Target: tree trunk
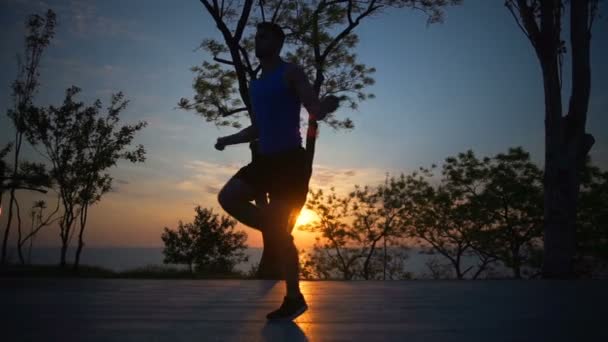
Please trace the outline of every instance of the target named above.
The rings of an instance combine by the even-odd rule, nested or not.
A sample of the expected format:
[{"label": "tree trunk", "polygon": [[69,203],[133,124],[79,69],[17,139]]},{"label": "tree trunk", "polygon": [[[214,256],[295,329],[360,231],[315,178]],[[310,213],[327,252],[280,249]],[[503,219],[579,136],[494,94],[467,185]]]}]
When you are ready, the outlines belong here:
[{"label": "tree trunk", "polygon": [[20,149],[21,147],[23,134],[19,132],[19,127],[16,127],[15,140],[15,148],[13,169],[11,181],[11,188],[9,202],[9,210],[7,224],[5,230],[2,248],[2,256],[0,261],[0,265],[4,265],[6,261],[6,252],[8,240],[9,235],[12,221],[13,213],[13,203],[16,203],[15,192],[17,185],[17,183],[13,180],[17,179],[19,162]]},{"label": "tree trunk", "polygon": [[513,266],[513,277],[516,279],[521,279],[521,268],[519,260],[515,260],[515,262]]},{"label": "tree trunk", "polygon": [[22,233],[21,228],[22,226],[19,207],[17,202],[16,209],[17,209],[18,227],[18,231],[17,248],[19,259],[21,264],[25,266],[25,258],[23,253],[22,244]]},{"label": "tree trunk", "polygon": [[81,239],[79,242],[76,253],[74,262],[73,267],[74,270],[77,271],[79,266],[80,256],[82,250],[84,246],[84,244]]},{"label": "tree trunk", "polygon": [[8,217],[6,227],[4,233],[3,243],[2,248],[2,257],[0,263],[3,266],[6,262],[6,257],[8,240],[13,214],[13,201],[15,200],[14,195],[15,190],[13,187],[10,192]]},{"label": "tree trunk", "polygon": [[73,211],[73,207],[70,205],[66,205],[64,199],[64,209],[65,209],[63,221],[60,224],[60,235],[62,243],[61,253],[60,260],[60,267],[64,268],[67,263],[66,257],[69,244],[71,239],[70,234],[71,230],[75,217]]},{"label": "tree trunk", "polygon": [[383,280],[386,280],[387,261],[387,248],[386,237],[384,237],[384,252],[383,269]]},{"label": "tree trunk", "polygon": [[60,261],[60,265],[58,265],[62,268],[65,267],[66,263],[67,245],[66,243],[63,243],[61,248]]},{"label": "tree trunk", "polygon": [[88,212],[88,205],[84,205],[84,208],[81,209],[80,218],[80,229],[79,234],[78,247],[76,253],[74,265],[74,270],[77,270],[79,265],[80,257],[81,252],[84,246],[83,236],[85,227],[86,227]]},{"label": "tree trunk", "polygon": [[371,258],[373,255],[375,251],[375,247],[377,240],[374,240],[371,245],[370,250],[368,254],[364,263],[363,272],[363,277],[365,280],[369,280],[369,274],[370,276],[369,267]]},{"label": "tree trunk", "polygon": [[575,233],[577,204],[579,189],[579,171],[594,142],[593,136],[584,132],[589,101],[591,76],[590,69],[590,61],[589,2],[581,0],[571,2],[571,17],[570,34],[572,49],[572,91],[570,99],[568,115],[562,118],[560,84],[557,65],[557,55],[546,38],[545,44],[549,45],[544,54],[540,55],[545,91],[545,137],[544,220],[544,254],[542,272],[544,278],[574,278],[574,258],[576,251],[576,238]]}]

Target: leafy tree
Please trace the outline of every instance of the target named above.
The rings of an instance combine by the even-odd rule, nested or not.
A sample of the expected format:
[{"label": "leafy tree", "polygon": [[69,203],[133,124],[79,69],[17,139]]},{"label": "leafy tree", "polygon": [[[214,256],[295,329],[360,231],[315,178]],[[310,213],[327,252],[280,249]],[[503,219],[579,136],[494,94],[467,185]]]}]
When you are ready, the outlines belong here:
[{"label": "leafy tree", "polygon": [[386,278],[390,255],[389,248],[389,241],[395,242],[399,239],[406,224],[404,220],[406,216],[404,215],[405,207],[403,199],[405,186],[405,180],[403,175],[398,179],[386,176],[385,183],[375,188],[355,186],[355,191],[350,196],[354,198],[353,209],[355,219],[353,223],[353,228],[359,235],[364,245],[363,251],[365,255],[363,264],[362,275],[363,279],[370,279],[376,273],[371,270],[371,262],[378,260],[377,256],[379,252],[377,248],[381,240],[383,245],[380,271],[382,279]]},{"label": "leafy tree", "polygon": [[249,261],[245,254],[247,234],[241,231],[234,231],[237,222],[224,215],[220,217],[211,209],[195,207],[196,215],[193,223],[183,224],[180,220],[176,231],[165,227],[161,237],[165,245],[163,252],[165,256],[163,263],[187,264],[191,273],[198,272],[206,274],[229,273],[234,272],[234,266],[239,263]]},{"label": "leafy tree", "polygon": [[60,204],[60,198],[57,198],[57,204],[54,210],[45,216],[44,212],[47,207],[45,200],[38,200],[34,202],[31,208],[30,213],[31,227],[30,232],[23,236],[20,225],[19,226],[18,233],[17,248],[18,254],[21,264],[25,264],[26,262],[23,250],[23,246],[29,241],[27,264],[31,261],[31,254],[33,247],[34,236],[43,228],[49,226],[62,218],[59,214]]},{"label": "leafy tree", "polygon": [[[56,15],[52,10],[48,10],[45,17],[35,14],[28,17],[26,27],[27,35],[25,39],[25,62],[18,55],[18,75],[12,86],[13,107],[6,112],[15,128],[15,141],[0,151],[0,160],[14,147],[12,167],[12,173],[8,174],[8,163],[2,162],[0,177],[0,205],[5,190],[10,189],[9,197],[8,216],[3,238],[1,264],[6,262],[7,245],[14,214],[13,212],[17,205],[17,201],[15,197],[15,192],[20,189],[35,190],[43,193],[47,192],[43,187],[48,186],[48,179],[44,171],[44,167],[39,164],[20,162],[20,154],[24,136],[25,124],[29,115],[37,109],[33,104],[33,100],[38,88],[39,68],[41,58],[45,49],[49,44],[55,33]],[[19,229],[22,220],[18,216]]]},{"label": "leafy tree", "polygon": [[310,191],[311,197],[305,206],[316,213],[320,219],[298,228],[319,234],[312,251],[303,260],[303,276],[327,279],[337,275],[346,280],[358,278],[365,279],[401,279],[411,276],[400,268],[407,257],[406,248],[400,243],[403,222],[401,194],[398,179],[387,177],[384,184],[374,187],[355,185],[355,189],[346,196],[337,196],[334,188],[330,188],[330,194],[325,194],[322,189]]},{"label": "leafy tree", "polygon": [[497,235],[497,242],[493,247],[493,254],[507,266],[512,269],[514,278],[522,278],[522,267],[526,265],[533,267],[541,265],[534,265],[534,250],[538,248],[537,240],[542,237],[543,214],[542,200],[543,196],[542,183],[542,171],[530,161],[530,155],[521,148],[510,148],[507,154],[500,153],[493,157],[488,169],[488,181],[482,197],[486,202],[488,209],[492,214],[492,223],[493,233]]},{"label": "leafy tree", "polygon": [[471,149],[454,157],[447,157],[441,173],[447,187],[454,195],[458,204],[455,208],[456,214],[461,218],[462,222],[468,226],[467,237],[470,243],[470,250],[466,253],[476,256],[479,261],[471,278],[476,279],[483,273],[490,270],[499,259],[493,252],[495,246],[490,244],[495,240],[496,233],[492,227],[491,211],[482,195],[488,183],[488,179],[490,158],[486,157],[480,160],[475,155]]},{"label": "leafy tree", "polygon": [[[407,210],[411,225],[407,230],[410,236],[430,247],[422,251],[427,254],[439,254],[446,258],[453,267],[456,278],[461,279],[475,267],[471,265],[462,271],[461,266],[464,257],[476,256],[479,261],[471,278],[476,280],[484,271],[490,271],[493,265],[499,261],[513,270],[513,277],[521,278],[523,267],[536,267],[537,253],[540,247],[538,241],[542,232],[542,172],[530,161],[528,153],[519,148],[511,148],[506,154],[500,153],[491,158],[478,159],[471,150],[446,159],[442,169],[440,182],[436,185],[432,185],[433,169],[421,169],[408,176],[405,181]],[[432,263],[429,267],[439,268],[438,263]]]},{"label": "leafy tree", "polygon": [[[546,278],[565,278],[574,276],[573,263],[576,250],[576,213],[580,182],[580,174],[587,156],[595,141],[592,135],[586,132],[586,123],[591,86],[590,52],[592,26],[598,15],[598,0],[579,0],[575,1],[555,0],[506,0],[505,4],[530,42],[541,66],[544,90],[545,117],[544,230],[544,252],[542,275]],[[569,31],[571,58],[571,77],[570,100],[564,116],[562,106],[563,61],[567,50],[567,44],[561,36],[563,26],[561,22],[569,8]]]},{"label": "leafy tree", "polygon": [[362,251],[359,247],[361,241],[359,234],[355,231],[350,223],[353,220],[351,202],[353,196],[341,197],[335,193],[335,188],[332,187],[326,196],[321,188],[317,191],[310,190],[311,196],[306,204],[306,208],[315,212],[320,220],[299,227],[300,230],[312,232],[320,234],[313,247],[313,252],[308,255],[303,267],[304,273],[320,275],[324,280],[330,278],[337,272],[343,280],[353,279],[357,273],[357,265],[363,255]]},{"label": "leafy tree", "polygon": [[462,214],[467,205],[462,199],[461,194],[451,188],[449,183],[443,178],[441,184],[434,186],[431,182],[433,165],[431,169],[421,168],[405,177],[405,190],[408,194],[408,206],[407,213],[409,225],[406,230],[408,236],[415,239],[424,248],[420,253],[430,255],[439,254],[447,259],[454,270],[457,279],[463,279],[472,268],[472,266],[462,270],[462,258],[471,254],[471,243],[470,234],[478,227],[470,224],[471,220],[466,216]]},{"label": "leafy tree", "polygon": [[129,151],[128,149],[136,133],[147,124],[143,121],[133,125],[118,126],[120,112],[126,108],[127,102],[122,93],[112,95],[111,105],[107,109],[107,115],[101,115],[102,103],[97,99],[92,106],[87,106],[82,102],[75,102],[75,96],[80,92],[80,88],[73,86],[66,90],[66,96],[61,107],[50,106],[36,111],[27,121],[26,132],[33,145],[41,145],[44,149],[43,154],[51,165],[50,173],[57,187],[63,210],[63,215],[59,223],[62,244],[60,264],[62,268],[66,263],[66,252],[76,228],[75,224],[79,222],[78,247],[73,269],[78,269],[80,254],[84,246],[84,231],[86,226],[89,207],[99,201],[104,194],[111,190],[113,177],[105,171],[122,159],[135,163],[145,161],[145,150],[141,144]]},{"label": "leafy tree", "polygon": [[[376,70],[358,62],[354,50],[359,40],[354,31],[363,21],[387,9],[406,8],[420,10],[428,14],[429,23],[442,21],[444,7],[462,2],[458,0],[376,0],[366,1],[344,0],[335,1],[323,0],[267,0],[257,2],[257,8],[254,0],[246,0],[238,5],[231,1],[217,1],[199,0],[215,23],[222,36],[223,42],[210,39],[204,39],[200,47],[213,56],[213,61],[205,61],[191,70],[196,74],[193,84],[196,94],[193,99],[182,98],[178,104],[180,108],[195,111],[207,121],[222,126],[241,127],[241,119],[251,111],[248,86],[250,80],[256,78],[260,68],[253,59],[253,33],[246,29],[261,21],[276,22],[286,30],[285,55],[287,60],[298,62],[307,73],[317,94],[321,97],[332,93],[356,108],[358,102],[374,97],[365,91],[366,86],[373,84],[372,73]],[[309,120],[306,138],[306,147],[311,173],[318,127],[316,120]],[[265,255],[277,255],[276,251],[263,254],[260,264],[260,276],[280,278],[278,260],[265,260]],[[323,121],[335,129],[351,129],[355,126],[350,118],[340,119],[330,113]],[[256,205],[266,205],[266,196],[259,193],[256,197]],[[254,154],[255,146],[253,142],[250,146]],[[264,241],[270,238],[263,234]]]},{"label": "leafy tree", "polygon": [[514,278],[521,278],[523,266],[538,266],[533,263],[534,249],[538,248],[537,241],[542,236],[542,171],[530,161],[530,155],[521,148],[510,148],[507,153],[500,153],[491,158],[486,157],[481,160],[477,159],[471,150],[454,157],[447,158],[444,174],[452,191],[458,193],[464,205],[460,207],[469,218],[468,221],[477,228],[470,231],[469,237],[472,248],[482,261],[500,261],[506,266],[512,268]]}]

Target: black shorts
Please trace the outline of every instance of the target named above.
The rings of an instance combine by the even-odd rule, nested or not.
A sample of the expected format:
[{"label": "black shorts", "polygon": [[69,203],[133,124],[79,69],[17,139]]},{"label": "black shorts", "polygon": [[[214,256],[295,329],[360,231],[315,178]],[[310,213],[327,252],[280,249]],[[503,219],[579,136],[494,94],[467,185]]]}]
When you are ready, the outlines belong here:
[{"label": "black shorts", "polygon": [[276,200],[287,201],[294,206],[303,206],[305,202],[308,191],[308,186],[311,174],[311,166],[308,160],[308,155],[305,149],[301,146],[295,149],[267,156],[257,154],[250,163],[240,169],[233,177],[240,179],[251,185],[256,191],[260,193],[264,192],[268,193],[270,201]]}]

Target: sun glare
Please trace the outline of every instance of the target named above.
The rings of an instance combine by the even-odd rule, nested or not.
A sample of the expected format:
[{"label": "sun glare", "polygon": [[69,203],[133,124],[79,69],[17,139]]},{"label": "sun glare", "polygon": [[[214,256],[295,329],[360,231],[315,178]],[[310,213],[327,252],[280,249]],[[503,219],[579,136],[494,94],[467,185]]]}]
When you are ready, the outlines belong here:
[{"label": "sun glare", "polygon": [[304,208],[303,208],[300,213],[297,220],[296,221],[295,227],[296,227],[310,223],[318,219],[318,217],[314,211]]}]

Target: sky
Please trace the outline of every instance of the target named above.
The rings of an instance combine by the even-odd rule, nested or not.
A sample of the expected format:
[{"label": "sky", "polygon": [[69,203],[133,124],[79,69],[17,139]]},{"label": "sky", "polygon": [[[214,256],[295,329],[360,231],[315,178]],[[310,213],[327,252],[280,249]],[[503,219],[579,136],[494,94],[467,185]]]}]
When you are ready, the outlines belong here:
[{"label": "sky", "polygon": [[[108,105],[112,93],[123,91],[130,102],[120,120],[125,123],[145,122],[149,125],[136,135],[134,143],[144,145],[147,153],[145,164],[120,163],[110,171],[115,179],[113,190],[91,209],[85,237],[88,246],[108,247],[162,246],[161,235],[164,227],[175,229],[179,220],[191,223],[196,204],[223,213],[217,202],[217,192],[233,174],[251,159],[247,144],[228,147],[221,152],[212,148],[218,137],[236,133],[235,128],[217,128],[194,113],[175,108],[180,98],[193,96],[191,67],[210,59],[203,51],[196,49],[204,38],[220,38],[213,21],[199,1],[191,0],[178,2],[155,0],[126,1],[26,0],[1,0],[0,107],[3,111],[11,107],[10,86],[16,76],[16,54],[23,52],[24,22],[29,13],[43,13],[50,7],[58,13],[58,26],[55,37],[43,56],[41,64],[41,87],[34,103],[41,105],[60,105],[66,88],[74,84],[83,89],[78,99],[90,104],[97,99]],[[356,125],[353,131],[335,131],[323,124],[317,144],[311,189],[325,189],[334,186],[339,193],[347,193],[355,184],[375,185],[383,181],[387,173],[395,175],[435,163],[440,165],[446,157],[471,149],[479,156],[491,156],[521,145],[539,166],[543,164],[544,104],[540,67],[530,44],[500,0],[465,0],[462,6],[447,8],[444,23],[427,25],[425,16],[418,11],[392,9],[363,21],[356,31],[360,39],[356,52],[359,62],[376,68],[375,83],[366,90],[377,96],[360,104],[358,109],[340,108],[336,115],[351,118]],[[592,89],[586,130],[597,138],[590,155],[597,165],[608,168],[608,65],[602,62],[608,59],[608,20],[606,16],[595,23],[592,42]],[[60,246],[58,227],[48,227],[37,236],[35,245]],[[5,115],[0,115],[0,147],[12,140],[14,129]],[[294,230],[295,243],[302,249],[314,243],[313,234]],[[248,246],[261,247],[261,234],[240,224],[237,228],[248,232]],[[20,197],[23,213],[39,195],[24,192]],[[23,158],[40,161],[38,153],[26,145]],[[564,104],[568,101],[568,55],[565,63]],[[0,217],[0,227],[5,228],[6,214]]]}]

